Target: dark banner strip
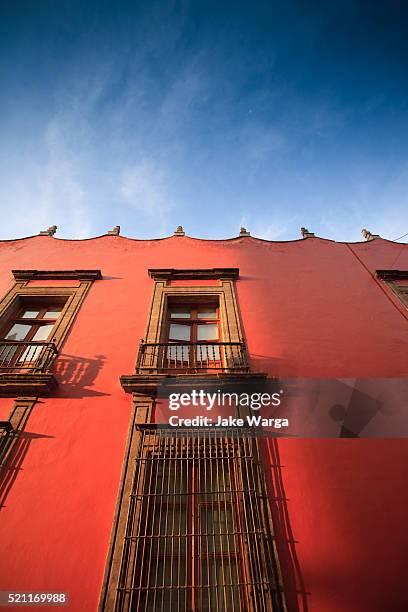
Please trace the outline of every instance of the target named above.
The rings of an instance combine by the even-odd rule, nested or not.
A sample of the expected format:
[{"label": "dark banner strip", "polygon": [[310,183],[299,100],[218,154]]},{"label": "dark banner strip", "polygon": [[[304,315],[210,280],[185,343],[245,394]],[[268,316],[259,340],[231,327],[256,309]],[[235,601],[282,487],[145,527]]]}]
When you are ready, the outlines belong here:
[{"label": "dark banner strip", "polygon": [[203,377],[193,381],[171,380],[159,384],[155,403],[154,420],[156,424],[173,428],[198,427],[251,427],[264,434],[288,437],[333,438],[408,437],[408,413],[407,409],[408,379],[257,379],[231,382]]}]

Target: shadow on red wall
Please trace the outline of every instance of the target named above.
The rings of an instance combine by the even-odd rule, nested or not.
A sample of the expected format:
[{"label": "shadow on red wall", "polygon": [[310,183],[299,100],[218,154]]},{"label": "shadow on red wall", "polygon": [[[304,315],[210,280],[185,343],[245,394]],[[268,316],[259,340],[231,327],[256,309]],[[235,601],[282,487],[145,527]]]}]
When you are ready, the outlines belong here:
[{"label": "shadow on red wall", "polygon": [[[6,506],[5,502],[16,479],[22,469],[22,464],[32,442],[37,439],[44,438],[53,438],[54,436],[43,435],[34,433],[22,432],[12,443],[11,447],[5,460],[0,467],[0,510]],[[5,445],[7,441],[5,436],[0,442],[0,457],[2,453],[1,445]]]},{"label": "shadow on red wall", "polygon": [[290,612],[308,612],[307,592],[296,550],[296,542],[291,526],[288,505],[283,482],[278,440],[274,438],[269,438],[260,441],[260,452],[266,469],[264,471],[269,500],[274,526],[277,547],[280,565],[283,577],[285,595],[287,607]]}]

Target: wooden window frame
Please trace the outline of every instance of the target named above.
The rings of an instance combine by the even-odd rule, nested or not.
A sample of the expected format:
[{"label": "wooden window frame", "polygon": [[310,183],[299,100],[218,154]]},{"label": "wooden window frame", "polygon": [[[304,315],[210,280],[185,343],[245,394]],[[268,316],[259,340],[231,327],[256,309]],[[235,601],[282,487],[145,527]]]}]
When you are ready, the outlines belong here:
[{"label": "wooden window frame", "polygon": [[[172,277],[162,280],[160,274],[156,275],[151,269],[150,274],[155,281],[150,312],[145,337],[146,342],[164,342],[166,335],[165,321],[167,316],[167,309],[171,300],[183,301],[195,303],[207,303],[212,300],[218,301],[221,335],[224,342],[243,342],[243,335],[240,323],[233,279],[229,278],[227,274],[223,275],[221,269],[219,278],[214,280],[214,285],[182,286],[171,286]],[[175,274],[176,280],[182,280],[179,276]]]},{"label": "wooden window frame", "polygon": [[[200,302],[196,303],[187,303],[183,300],[177,300],[167,304],[166,331],[164,340],[166,344],[183,345],[187,345],[191,343],[191,345],[188,349],[189,354],[188,359],[190,363],[194,363],[199,356],[194,355],[195,350],[197,353],[198,346],[207,346],[216,345],[222,342],[222,333],[220,321],[220,311],[218,302],[213,301],[213,305],[211,305],[211,301],[207,303]],[[188,341],[178,340],[170,338],[171,328],[172,324],[182,325],[190,328],[192,332]],[[206,325],[212,324],[217,326],[217,339],[198,340],[197,330],[199,325]],[[215,359],[211,359],[211,352],[205,351],[200,360],[204,362],[208,362],[209,366],[214,367],[218,364],[221,364],[223,356],[219,346],[217,359],[214,350],[212,355]],[[180,318],[171,316],[171,312],[174,307],[185,307],[190,306],[191,317]],[[213,318],[198,317],[199,308],[208,307],[215,308],[216,316]],[[174,362],[171,358],[167,357],[168,362]]]},{"label": "wooden window frame", "polygon": [[[0,331],[0,339],[5,339],[5,337],[11,330],[15,324],[30,325],[32,328],[24,339],[24,341],[30,342],[41,326],[52,324],[54,327],[61,314],[62,310],[65,304],[65,299],[63,302],[57,303],[50,302],[45,299],[41,299],[36,302],[27,302],[23,301],[20,305],[14,316],[9,319]],[[56,317],[45,317],[45,315],[55,303],[55,307],[60,307],[59,315]],[[39,310],[39,315],[36,317],[23,317],[22,314],[30,310]]]}]

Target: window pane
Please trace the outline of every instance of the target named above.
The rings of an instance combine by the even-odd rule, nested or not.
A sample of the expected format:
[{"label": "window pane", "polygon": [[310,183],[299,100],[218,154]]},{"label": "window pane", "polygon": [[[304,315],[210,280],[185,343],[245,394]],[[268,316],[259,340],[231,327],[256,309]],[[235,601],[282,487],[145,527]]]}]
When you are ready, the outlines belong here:
[{"label": "window pane", "polygon": [[31,329],[32,329],[32,325],[20,324],[14,324],[8,333],[6,334],[5,339],[10,340],[18,340],[16,341],[24,340]]},{"label": "window pane", "polygon": [[40,355],[43,348],[42,346],[29,345],[24,351],[21,356],[18,360],[18,363],[23,363],[32,362],[36,360]]},{"label": "window pane", "polygon": [[197,361],[201,362],[206,361],[220,361],[220,355],[219,346],[216,344],[201,344],[196,346]]},{"label": "window pane", "polygon": [[1,343],[1,340],[0,342],[0,362],[3,364],[1,365],[5,364],[13,358],[18,349],[18,347],[14,345],[6,345]]},{"label": "window pane", "polygon": [[190,341],[191,333],[191,329],[190,325],[173,324],[173,322],[170,326],[169,340],[181,340]]},{"label": "window pane", "polygon": [[191,312],[189,308],[187,307],[174,307],[170,309],[170,317],[173,318],[191,318]]},{"label": "window pane", "polygon": [[172,344],[174,345],[169,346],[167,353],[167,358],[173,361],[178,361],[188,363],[189,359],[189,347],[185,345]]},{"label": "window pane", "polygon": [[217,317],[217,311],[215,307],[207,307],[209,308],[204,308],[200,309],[197,313],[197,318],[216,319]]},{"label": "window pane", "polygon": [[218,340],[218,324],[201,324],[197,326],[197,340]]},{"label": "window pane", "polygon": [[21,316],[21,318],[37,318],[39,314],[39,311],[37,310],[26,310]]},{"label": "window pane", "polygon": [[40,326],[34,335],[32,339],[34,341],[44,341],[47,339],[53,328],[53,324],[46,324],[48,325],[44,325]]},{"label": "window pane", "polygon": [[62,311],[53,309],[51,310],[47,310],[43,317],[45,319],[53,319],[58,318],[61,312]]}]

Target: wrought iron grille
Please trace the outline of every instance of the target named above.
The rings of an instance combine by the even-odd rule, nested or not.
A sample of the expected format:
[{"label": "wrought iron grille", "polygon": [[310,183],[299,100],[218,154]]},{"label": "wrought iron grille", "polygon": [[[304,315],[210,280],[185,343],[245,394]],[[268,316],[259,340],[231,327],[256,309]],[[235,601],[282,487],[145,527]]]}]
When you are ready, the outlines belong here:
[{"label": "wrought iron grille", "polygon": [[54,343],[50,342],[42,342],[36,341],[31,342],[4,340],[0,340],[0,372],[15,372],[22,371],[45,372],[50,368],[53,358],[58,353]]},{"label": "wrought iron grille", "polygon": [[228,342],[206,343],[195,342],[183,343],[146,343],[142,341],[140,347],[136,367],[136,373],[159,371],[169,372],[174,371],[206,371],[210,370],[225,371],[248,371],[248,362],[245,344],[241,342]]},{"label": "wrought iron grille", "polygon": [[283,610],[272,533],[260,464],[258,440],[253,433],[240,430],[183,430],[153,429],[148,427],[141,431],[128,516],[115,611],[240,612]]}]

